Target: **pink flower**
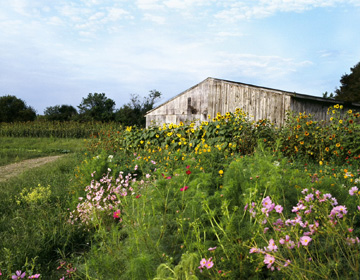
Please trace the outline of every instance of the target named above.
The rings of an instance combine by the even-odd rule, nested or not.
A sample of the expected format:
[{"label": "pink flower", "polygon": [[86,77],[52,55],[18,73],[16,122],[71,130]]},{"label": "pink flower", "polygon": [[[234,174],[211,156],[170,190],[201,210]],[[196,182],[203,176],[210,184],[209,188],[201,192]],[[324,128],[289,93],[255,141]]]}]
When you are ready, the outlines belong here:
[{"label": "pink flower", "polygon": [[352,197],[357,191],[358,193],[358,188],[355,186],[353,187],[349,190],[349,193]]},{"label": "pink flower", "polygon": [[314,199],[314,195],[312,194],[307,194],[309,195],[305,196],[305,201],[309,202],[310,200],[313,201]]},{"label": "pink flower", "polygon": [[300,238],[300,242],[303,246],[307,246],[312,240],[313,239],[309,236],[303,236]]},{"label": "pink flower", "polygon": [[210,247],[209,249],[208,247],[208,251],[213,251],[218,247]]},{"label": "pink flower", "polygon": [[210,258],[205,265],[206,268],[208,269],[212,268],[214,264],[211,260],[213,258]]},{"label": "pink flower", "polygon": [[267,196],[267,197],[263,199],[262,204],[267,210],[268,208],[268,212],[271,212],[274,208],[275,204],[273,203],[272,202],[269,196]]},{"label": "pink flower", "polygon": [[113,213],[113,218],[115,219],[120,218],[120,214],[121,212],[119,209],[117,210]]},{"label": "pink flower", "polygon": [[246,204],[244,208],[244,210],[245,212],[248,208],[248,204]]},{"label": "pink flower", "polygon": [[251,248],[249,252],[250,254],[254,253],[258,253],[259,251],[259,249],[255,247],[254,247],[252,248]]},{"label": "pink flower", "polygon": [[187,167],[186,165],[186,169],[189,169],[190,168],[189,164]]},{"label": "pink flower", "polygon": [[12,275],[12,279],[14,280],[23,279],[25,277],[26,273],[27,272],[23,272],[23,274],[19,269],[17,272],[16,270],[16,275]]},{"label": "pink flower", "polygon": [[206,265],[207,261],[204,257],[200,262],[200,266],[203,267]]},{"label": "pink flower", "polygon": [[275,211],[278,213],[282,213],[283,209],[284,208],[280,205],[276,205],[275,207]]},{"label": "pink flower", "polygon": [[345,206],[340,205],[335,207],[331,210],[329,217],[330,215],[330,218],[333,218],[335,216],[342,219],[343,215],[347,214],[347,210]]},{"label": "pink flower", "polygon": [[184,186],[184,187],[179,190],[181,191],[186,191],[188,188],[188,186]]},{"label": "pink flower", "polygon": [[200,270],[201,273],[202,271],[202,270],[205,266],[208,269],[212,268],[214,264],[211,260],[213,259],[211,258],[210,257],[207,261],[204,257],[200,262],[200,266],[198,267]]},{"label": "pink flower", "polygon": [[274,240],[272,239],[270,239],[269,242],[268,248],[267,246],[268,251],[274,251],[276,252],[278,248],[275,244]]},{"label": "pink flower", "polygon": [[271,267],[275,261],[275,257],[272,256],[268,254],[266,254],[264,259],[264,263],[267,264],[267,268],[271,268]]},{"label": "pink flower", "polygon": [[40,277],[40,274],[34,274],[36,275],[32,275],[27,278],[31,279],[36,279]]}]

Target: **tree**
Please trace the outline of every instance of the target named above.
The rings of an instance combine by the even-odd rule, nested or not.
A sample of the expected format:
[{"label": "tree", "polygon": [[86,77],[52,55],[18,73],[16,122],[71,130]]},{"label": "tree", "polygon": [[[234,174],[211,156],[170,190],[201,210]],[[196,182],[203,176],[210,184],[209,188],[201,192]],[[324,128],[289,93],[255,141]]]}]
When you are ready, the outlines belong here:
[{"label": "tree", "polygon": [[105,121],[109,121],[113,119],[114,115],[114,110],[115,102],[111,99],[106,97],[104,93],[89,93],[87,98],[83,98],[81,104],[78,106],[81,120],[88,120]]},{"label": "tree", "polygon": [[353,102],[360,102],[360,62],[359,62],[352,68],[350,68],[351,72],[350,74],[344,74],[341,78],[340,80],[341,84],[340,88],[335,90],[335,95],[336,93],[335,99],[337,100]]},{"label": "tree", "polygon": [[31,107],[26,105],[26,103],[22,100],[14,96],[8,95],[0,97],[0,122],[5,122],[28,121],[34,121],[36,117],[36,111]]},{"label": "tree", "polygon": [[115,114],[115,120],[121,123],[122,125],[131,126],[135,125],[141,127],[145,127],[146,122],[145,115],[149,110],[153,109],[156,101],[161,97],[161,93],[156,90],[151,90],[148,96],[144,98],[142,102],[139,95],[131,95],[130,102],[122,106]]},{"label": "tree", "polygon": [[329,94],[327,91],[323,93],[323,98],[330,99],[334,99],[334,94],[332,93]]},{"label": "tree", "polygon": [[77,111],[73,106],[69,105],[55,105],[57,106],[52,106],[48,107],[44,110],[44,114],[47,120],[54,121],[70,121],[75,116],[79,113]]}]

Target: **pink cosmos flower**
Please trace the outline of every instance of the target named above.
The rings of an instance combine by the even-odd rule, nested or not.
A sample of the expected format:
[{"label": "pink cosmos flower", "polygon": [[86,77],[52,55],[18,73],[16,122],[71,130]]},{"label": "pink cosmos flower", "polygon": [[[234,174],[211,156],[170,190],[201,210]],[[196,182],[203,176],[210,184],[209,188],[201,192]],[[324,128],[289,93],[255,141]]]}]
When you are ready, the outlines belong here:
[{"label": "pink cosmos flower", "polygon": [[355,186],[353,187],[349,190],[349,193],[352,197],[357,191],[358,193],[358,188]]},{"label": "pink cosmos flower", "polygon": [[282,213],[283,209],[284,208],[280,205],[276,205],[275,207],[275,211],[278,213]]},{"label": "pink cosmos flower", "polygon": [[184,187],[179,190],[181,191],[186,191],[188,188],[188,186],[184,186]]},{"label": "pink cosmos flower", "polygon": [[250,254],[254,253],[258,253],[259,251],[259,249],[255,247],[254,247],[252,248],[251,248],[249,252]]},{"label": "pink cosmos flower", "polygon": [[211,257],[207,262],[205,266],[208,270],[209,269],[212,268],[214,264],[211,260]]},{"label": "pink cosmos flower", "polygon": [[212,247],[208,248],[208,251],[213,251],[218,247],[214,246],[216,247]]},{"label": "pink cosmos flower", "polygon": [[12,275],[12,279],[14,280],[23,279],[25,277],[26,273],[27,272],[23,272],[23,273],[19,270],[17,270],[15,275]]},{"label": "pink cosmos flower", "polygon": [[311,193],[306,196],[305,197],[305,201],[310,202],[308,201],[313,201],[314,199],[314,195]]},{"label": "pink cosmos flower", "polygon": [[211,260],[212,260],[212,256],[211,259],[210,257],[207,261],[204,257],[200,262],[200,266],[198,267],[200,270],[201,273],[202,271],[202,270],[205,266],[208,269],[212,268],[214,264]]},{"label": "pink cosmos flower", "polygon": [[278,248],[275,244],[274,240],[272,239],[270,239],[269,242],[268,248],[267,246],[268,251],[274,251],[276,252]]},{"label": "pink cosmos flower", "polygon": [[330,218],[332,218],[336,216],[336,217],[341,218],[343,217],[343,215],[347,214],[347,210],[345,206],[340,205],[335,207],[331,210],[329,217],[330,215]]},{"label": "pink cosmos flower", "polygon": [[200,262],[200,266],[203,267],[206,265],[207,261],[204,257]]},{"label": "pink cosmos flower", "polygon": [[36,279],[40,277],[40,274],[34,274],[36,275],[32,275],[27,278],[31,279]]},{"label": "pink cosmos flower", "polygon": [[303,246],[307,246],[312,240],[313,239],[309,236],[304,236],[300,237],[300,242]]},{"label": "pink cosmos flower", "polygon": [[271,268],[271,267],[275,261],[275,257],[272,256],[268,254],[266,254],[264,259],[264,263],[267,264],[267,268]]},{"label": "pink cosmos flower", "polygon": [[268,208],[268,212],[270,212],[274,209],[275,205],[274,202],[273,204],[269,196],[267,196],[267,197],[263,199],[262,204],[267,210]]}]

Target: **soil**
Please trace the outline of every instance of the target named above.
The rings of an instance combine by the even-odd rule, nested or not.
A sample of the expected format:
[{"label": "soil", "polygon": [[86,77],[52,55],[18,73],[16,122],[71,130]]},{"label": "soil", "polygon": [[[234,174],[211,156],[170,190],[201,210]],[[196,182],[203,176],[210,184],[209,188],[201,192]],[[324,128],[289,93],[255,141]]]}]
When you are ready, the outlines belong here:
[{"label": "soil", "polygon": [[0,166],[0,182],[3,182],[22,173],[23,172],[33,168],[35,168],[54,161],[61,157],[65,156],[63,155],[58,155],[54,156],[50,156],[44,157],[25,160],[20,162],[7,165],[3,166]]}]

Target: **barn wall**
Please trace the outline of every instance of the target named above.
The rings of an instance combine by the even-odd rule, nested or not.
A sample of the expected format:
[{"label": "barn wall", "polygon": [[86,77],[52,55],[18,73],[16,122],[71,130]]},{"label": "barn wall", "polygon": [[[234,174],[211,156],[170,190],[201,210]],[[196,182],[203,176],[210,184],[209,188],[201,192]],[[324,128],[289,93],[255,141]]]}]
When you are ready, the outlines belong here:
[{"label": "barn wall", "polygon": [[291,96],[280,91],[247,85],[228,82],[223,80],[209,79],[209,96],[208,111],[211,117],[215,116],[218,112],[223,115],[227,112],[234,112],[238,108],[244,110],[244,112],[248,113],[252,120],[268,119],[275,124],[279,126],[283,124],[286,111],[290,109]]},{"label": "barn wall", "polygon": [[329,120],[330,116],[330,115],[327,114],[328,107],[334,104],[330,103],[324,102],[318,102],[310,100],[293,98],[292,97],[290,109],[295,112],[299,112],[303,113],[304,112],[307,114],[311,114],[313,117],[313,119],[318,121],[323,120]]},{"label": "barn wall", "polygon": [[[149,112],[146,116],[146,126],[155,125],[160,125],[164,123],[177,123],[195,120],[207,120],[208,114],[213,118],[218,113],[223,115],[227,112],[234,112],[238,107],[247,113],[252,120],[268,119],[277,126],[283,125],[285,121],[287,111],[291,110],[295,112],[303,112],[314,115],[315,120],[328,120],[327,108],[338,103],[334,100],[330,100],[277,90],[212,78],[207,78],[206,80],[180,94],[169,101]],[[358,106],[352,106],[348,108],[360,110]],[[344,104],[344,108],[349,107]]]}]

